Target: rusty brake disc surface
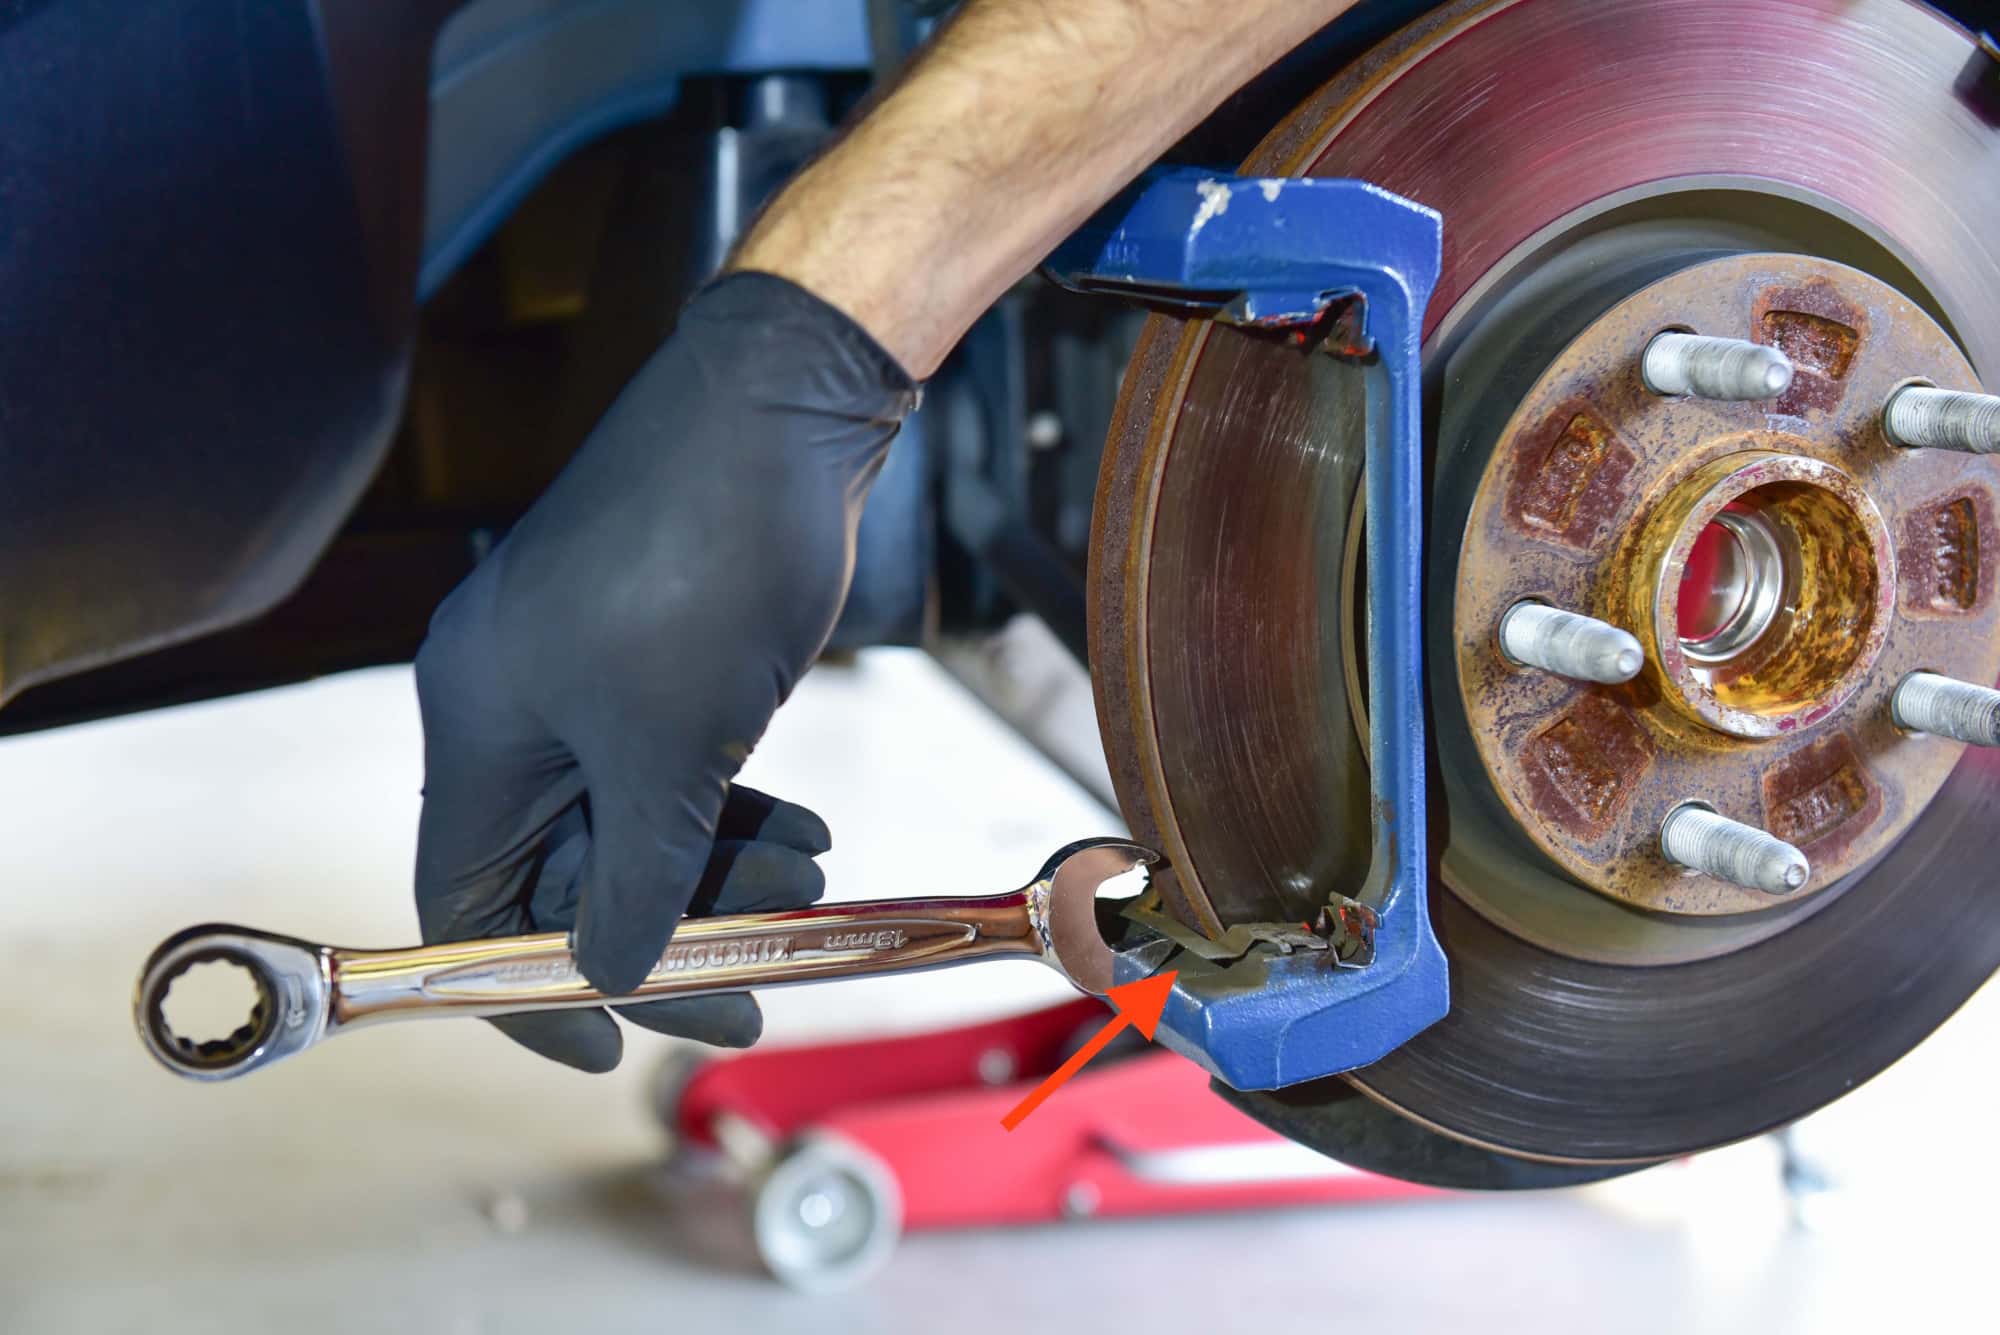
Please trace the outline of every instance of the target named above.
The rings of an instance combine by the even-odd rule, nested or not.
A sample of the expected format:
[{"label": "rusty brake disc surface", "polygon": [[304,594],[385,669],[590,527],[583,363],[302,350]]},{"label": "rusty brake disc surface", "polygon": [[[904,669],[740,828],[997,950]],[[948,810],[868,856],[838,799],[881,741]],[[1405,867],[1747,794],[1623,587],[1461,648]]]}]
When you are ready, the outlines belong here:
[{"label": "rusty brake disc surface", "polygon": [[[1894,287],[1936,322],[1990,389],[2000,369],[2000,137],[1953,90],[1975,47],[1963,29],[1907,0],[1490,0],[1444,5],[1338,75],[1269,136],[1242,169],[1249,174],[1357,176],[1439,209],[1446,219],[1444,273],[1426,325],[1430,419],[1508,419],[1528,385],[1477,368],[1527,365],[1529,380],[1592,320],[1651,281],[1716,255],[1791,251],[1851,265]],[[1602,1166],[1649,1162],[1780,1126],[1872,1076],[1922,1039],[2000,965],[2000,895],[1995,894],[2000,755],[1969,752],[1898,840],[1801,913],[1738,948],[1570,949],[1563,936],[1573,913],[1579,942],[1616,938],[1620,916],[1665,940],[1678,923],[1573,884],[1497,837],[1482,843],[1434,783],[1432,918],[1452,964],[1453,1009],[1447,1019],[1383,1061],[1350,1077],[1237,1100],[1287,1133],[1340,1156],[1354,1134],[1353,1094],[1450,1140],[1529,1159]],[[1236,921],[1307,918],[1328,893],[1357,887],[1367,862],[1366,777],[1343,659],[1357,624],[1343,567],[1361,451],[1360,399],[1336,363],[1239,332],[1158,316],[1135,352],[1106,450],[1091,553],[1092,661],[1111,771],[1134,835],[1167,850],[1177,878],[1163,887],[1176,914],[1209,931]],[[1433,529],[1430,625],[1450,627],[1457,534]],[[1514,895],[1541,896],[1534,941],[1494,924]],[[1444,728],[1432,770],[1476,771],[1480,759]],[[1429,665],[1433,704],[1454,675]]]}]

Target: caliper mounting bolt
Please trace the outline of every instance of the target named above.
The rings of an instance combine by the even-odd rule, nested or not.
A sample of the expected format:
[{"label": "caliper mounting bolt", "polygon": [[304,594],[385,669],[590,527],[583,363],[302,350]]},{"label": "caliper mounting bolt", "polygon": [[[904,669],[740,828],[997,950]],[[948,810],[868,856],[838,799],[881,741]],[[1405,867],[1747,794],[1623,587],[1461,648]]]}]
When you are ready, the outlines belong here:
[{"label": "caliper mounting bolt", "polygon": [[1505,657],[1519,665],[1541,669],[1568,678],[1613,685],[1632,680],[1645,664],[1641,644],[1632,634],[1603,621],[1530,600],[1513,604],[1501,618],[1498,641]]},{"label": "caliper mounting bolt", "polygon": [[1930,386],[1908,385],[1893,392],[1883,408],[1883,429],[1889,440],[1899,446],[1985,454],[2000,453],[2000,396],[1940,389]]},{"label": "caliper mounting bolt", "polygon": [[1721,401],[1752,401],[1780,397],[1790,386],[1795,372],[1791,360],[1778,348],[1741,339],[1714,337],[1671,331],[1658,334],[1647,344],[1641,359],[1641,377],[1648,391],[1661,396],[1682,396]]},{"label": "caliper mounting bolt", "polygon": [[1800,850],[1765,831],[1722,816],[1701,803],[1687,802],[1673,809],[1661,824],[1660,838],[1661,853],[1668,861],[1746,887],[1777,896],[1789,895],[1804,887],[1810,877],[1810,863]]},{"label": "caliper mounting bolt", "polygon": [[1985,747],[2000,747],[2000,691],[1928,672],[1915,672],[1903,679],[1892,696],[1891,709],[1894,722],[1901,728]]}]

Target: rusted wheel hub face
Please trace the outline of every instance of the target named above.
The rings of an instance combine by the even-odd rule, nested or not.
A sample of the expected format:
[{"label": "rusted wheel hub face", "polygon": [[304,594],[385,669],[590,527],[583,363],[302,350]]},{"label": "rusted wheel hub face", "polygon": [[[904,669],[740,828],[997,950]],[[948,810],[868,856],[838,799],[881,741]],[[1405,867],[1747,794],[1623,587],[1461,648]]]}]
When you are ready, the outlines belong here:
[{"label": "rusted wheel hub face", "polygon": [[[1798,255],[1742,255],[1695,264],[1617,303],[1556,357],[1502,429],[1477,490],[1460,549],[1453,621],[1458,680],[1470,733],[1494,790],[1531,843],[1578,883],[1641,909],[1707,916],[1762,912],[1786,901],[1668,863],[1659,853],[1659,825],[1673,807],[1695,800],[1800,847],[1814,868],[1802,895],[1827,894],[1906,832],[1946,779],[1964,748],[1895,728],[1888,699],[1904,675],[1921,669],[1986,683],[2000,676],[2000,603],[1990,596],[1992,553],[1969,538],[1992,518],[2000,466],[1985,458],[1892,446],[1879,428],[1882,403],[1912,377],[1956,388],[1978,383],[1952,340],[1928,315],[1885,283],[1848,267]],[[1656,334],[1679,329],[1775,344],[1798,368],[1791,388],[1775,402],[1725,402],[1656,396],[1640,380],[1640,354]],[[1625,686],[1589,685],[1509,663],[1495,634],[1506,609],[1527,598],[1587,613],[1633,632],[1645,648],[1647,668]]]}]

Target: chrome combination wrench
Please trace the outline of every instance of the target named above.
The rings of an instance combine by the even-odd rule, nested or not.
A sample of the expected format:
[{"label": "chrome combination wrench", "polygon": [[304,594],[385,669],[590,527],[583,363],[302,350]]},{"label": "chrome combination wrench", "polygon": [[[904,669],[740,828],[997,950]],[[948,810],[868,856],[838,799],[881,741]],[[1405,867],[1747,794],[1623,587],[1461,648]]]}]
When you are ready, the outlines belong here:
[{"label": "chrome combination wrench", "polygon": [[[391,1020],[498,1014],[605,1005],[941,968],[993,958],[1034,958],[1060,971],[1080,990],[1101,996],[1112,987],[1114,952],[1099,932],[1097,906],[1101,887],[1158,861],[1158,854],[1122,840],[1100,839],[1073,844],[1055,854],[1031,883],[1011,893],[979,897],[910,899],[824,905],[782,912],[685,919],[646,980],[631,994],[608,997],[590,986],[575,966],[567,934],[553,933],[386,950],[339,949],[232,925],[198,925],[171,936],[154,951],[141,972],[135,996],[135,1022],[152,1056],[176,1074],[205,1082],[232,1078],[300,1052],[339,1032]],[[219,960],[248,972],[258,997],[245,1023],[224,1038],[198,1040],[175,1033],[167,1021],[165,1000],[175,980],[196,966]]]}]

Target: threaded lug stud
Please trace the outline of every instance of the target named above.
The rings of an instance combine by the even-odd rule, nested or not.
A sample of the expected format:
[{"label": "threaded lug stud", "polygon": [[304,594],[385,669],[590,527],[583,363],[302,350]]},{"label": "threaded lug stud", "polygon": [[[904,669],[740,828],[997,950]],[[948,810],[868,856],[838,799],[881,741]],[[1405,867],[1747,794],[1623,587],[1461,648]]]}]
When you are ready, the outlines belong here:
[{"label": "threaded lug stud", "polygon": [[1883,410],[1883,430],[1891,442],[1903,447],[1985,454],[2000,453],[2000,396],[1940,389],[1930,386],[1908,385],[1892,393]]},{"label": "threaded lug stud", "polygon": [[1499,629],[1499,642],[1506,657],[1518,665],[1542,669],[1567,678],[1613,685],[1630,681],[1644,665],[1643,648],[1633,635],[1601,620],[1530,601],[1513,604],[1502,617]]},{"label": "threaded lug stud", "polygon": [[1682,396],[1721,401],[1757,401],[1779,397],[1790,387],[1795,371],[1790,359],[1777,348],[1740,339],[1713,337],[1668,331],[1653,337],[1641,357],[1642,380],[1649,391],[1660,396]]},{"label": "threaded lug stud", "polygon": [[1985,747],[2000,746],[2000,691],[1932,673],[1918,672],[1910,674],[1899,684],[1891,699],[1892,718],[1900,728]]},{"label": "threaded lug stud", "polygon": [[1661,826],[1661,851],[1668,861],[1744,887],[1776,896],[1789,896],[1805,886],[1811,875],[1809,862],[1799,849],[1763,830],[1722,816],[1701,804],[1685,803],[1671,811]]}]

